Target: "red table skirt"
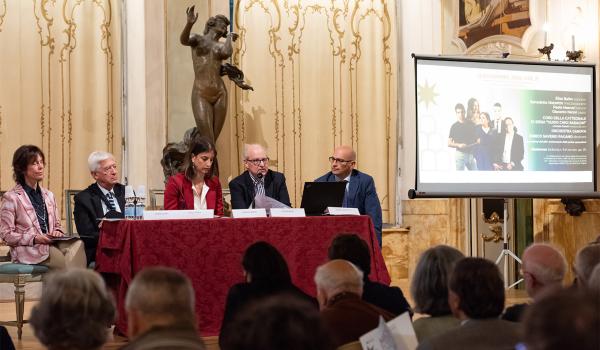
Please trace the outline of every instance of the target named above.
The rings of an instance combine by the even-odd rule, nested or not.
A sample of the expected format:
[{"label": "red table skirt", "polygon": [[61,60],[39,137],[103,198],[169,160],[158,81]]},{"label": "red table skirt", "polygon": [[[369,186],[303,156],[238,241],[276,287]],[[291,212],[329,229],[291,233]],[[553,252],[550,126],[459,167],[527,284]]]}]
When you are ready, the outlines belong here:
[{"label": "red table skirt", "polygon": [[275,246],[286,259],[294,283],[307,293],[314,296],[316,292],[313,278],[316,267],[327,261],[327,250],[333,238],[340,233],[356,233],[366,240],[371,248],[372,262],[371,279],[389,285],[390,279],[384,263],[371,220],[368,216],[323,216],[325,217],[232,219],[228,218],[197,220],[162,220],[105,222],[102,227],[96,258],[96,270],[101,273],[111,274],[118,277],[115,293],[117,298],[118,316],[116,330],[125,335],[127,324],[124,302],[128,286],[135,274],[145,267],[159,265],[177,268],[190,278],[195,289],[196,309],[200,332],[204,336],[218,335],[224,310],[224,306],[228,289],[234,284],[244,281],[241,262],[244,251],[251,244],[259,240],[264,240]]}]

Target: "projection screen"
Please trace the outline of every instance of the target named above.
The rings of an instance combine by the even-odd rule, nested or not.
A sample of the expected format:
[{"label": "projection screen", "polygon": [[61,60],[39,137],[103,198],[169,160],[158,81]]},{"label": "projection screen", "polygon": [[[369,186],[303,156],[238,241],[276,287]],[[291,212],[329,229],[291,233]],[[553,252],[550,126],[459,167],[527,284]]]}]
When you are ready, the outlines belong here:
[{"label": "projection screen", "polygon": [[414,56],[415,68],[417,150],[416,185],[414,190],[409,191],[409,197],[529,197],[597,197],[595,181],[595,66],[590,64],[555,62],[469,59],[425,56]]}]

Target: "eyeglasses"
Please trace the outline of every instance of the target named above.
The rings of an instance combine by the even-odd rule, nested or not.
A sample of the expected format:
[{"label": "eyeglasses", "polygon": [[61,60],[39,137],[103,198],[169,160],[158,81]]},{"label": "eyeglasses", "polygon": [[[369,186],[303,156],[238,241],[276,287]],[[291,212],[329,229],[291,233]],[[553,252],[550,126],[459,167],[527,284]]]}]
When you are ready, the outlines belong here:
[{"label": "eyeglasses", "polygon": [[355,161],[353,160],[345,160],[337,158],[331,157],[329,157],[329,162],[333,164],[334,163],[336,162],[340,164],[345,164],[350,163]]},{"label": "eyeglasses", "polygon": [[251,163],[256,166],[260,166],[262,161],[263,164],[267,164],[269,160],[269,159],[267,156],[266,158],[254,159],[247,159],[244,161]]},{"label": "eyeglasses", "polygon": [[112,170],[117,170],[117,165],[115,164],[102,168],[98,169],[98,172],[105,174],[107,174]]}]

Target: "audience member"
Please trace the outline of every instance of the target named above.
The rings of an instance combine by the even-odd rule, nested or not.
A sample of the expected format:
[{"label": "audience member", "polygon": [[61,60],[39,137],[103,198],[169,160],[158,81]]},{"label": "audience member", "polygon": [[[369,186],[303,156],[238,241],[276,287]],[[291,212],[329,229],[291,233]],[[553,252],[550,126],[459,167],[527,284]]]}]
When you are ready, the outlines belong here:
[{"label": "audience member", "polygon": [[593,292],[598,293],[596,294],[600,299],[600,264],[597,264],[595,268],[593,270],[588,281],[588,288]]},{"label": "audience member", "polygon": [[85,350],[100,349],[107,340],[110,332],[110,326],[114,320],[116,314],[112,296],[106,287],[100,275],[90,270],[79,268],[71,268],[52,272],[46,277],[40,301],[33,307],[29,321],[38,340],[49,350]]},{"label": "audience member", "polygon": [[79,193],[74,198],[74,219],[77,231],[84,244],[88,265],[95,260],[96,250],[98,242],[99,236],[100,219],[105,217],[118,218],[124,217],[123,213],[125,204],[125,186],[118,182],[118,168],[114,157],[111,153],[97,151],[91,153],[88,158],[88,165],[91,175],[95,182]]},{"label": "audience member", "polygon": [[[540,243],[531,245],[523,252],[521,269],[527,293],[535,302],[538,296],[546,289],[561,286],[566,272],[566,261],[563,255],[557,249],[552,246],[547,244]],[[516,322],[520,321],[528,304],[524,303],[508,307],[502,317],[504,320]]]},{"label": "audience member", "polygon": [[126,307],[128,318],[128,331],[131,342],[121,349],[126,350],[139,350],[143,349],[164,350],[180,350],[205,349],[204,344],[197,332],[197,324],[195,314],[195,305],[194,291],[188,278],[180,272],[174,269],[163,267],[149,267],[138,273],[133,280],[128,290],[126,298]]},{"label": "audience member", "polygon": [[363,290],[363,273],[351,263],[345,260],[337,259],[329,262],[317,268],[315,276],[315,281],[317,288],[317,297],[321,311],[321,318],[331,333],[334,346],[338,347],[344,344],[358,340],[360,336],[377,327],[381,316],[386,321],[393,319],[393,314],[361,299]]},{"label": "audience member", "polygon": [[328,250],[328,256],[329,260],[342,259],[349,261],[359,268],[363,273],[363,290],[362,299],[367,302],[386,310],[396,316],[408,311],[412,315],[412,311],[400,288],[389,286],[376,282],[370,281],[369,276],[371,269],[371,259],[370,250],[368,244],[356,234],[339,234],[332,242]]},{"label": "audience member", "polygon": [[165,187],[164,202],[164,208],[167,210],[180,210],[185,209],[190,210],[213,209],[216,216],[223,216],[223,207],[222,190],[219,178],[215,175],[216,169],[216,150],[214,144],[205,137],[196,137],[191,143],[184,159],[183,172],[177,174],[169,178]]},{"label": "audience member", "polygon": [[521,341],[520,324],[498,319],[504,308],[505,297],[502,278],[498,269],[492,262],[482,258],[464,258],[456,263],[449,282],[449,304],[453,314],[461,321],[461,325],[442,334],[426,340],[419,345],[418,349],[443,349],[448,350],[461,349],[512,349]]},{"label": "audience member", "polygon": [[600,299],[597,295],[583,289],[574,289],[573,288],[547,292],[528,308],[524,317],[524,340],[527,350],[562,350],[566,349],[589,350],[600,350]]},{"label": "audience member", "polygon": [[331,171],[320,177],[315,180],[317,182],[346,182],[346,193],[343,200],[342,207],[357,208],[361,215],[366,215],[371,216],[380,247],[382,243],[382,210],[376,190],[373,178],[369,175],[355,169],[356,163],[356,152],[349,146],[343,145],[335,148],[333,155],[328,158],[331,165]]},{"label": "audience member", "polygon": [[284,294],[265,298],[251,305],[234,318],[231,326],[235,331],[228,337],[220,342],[222,350],[314,350],[333,350],[334,348],[331,342],[330,335],[324,325],[317,310],[312,304],[291,294]]},{"label": "audience member", "polygon": [[286,261],[279,251],[269,243],[262,241],[258,241],[249,246],[246,250],[242,259],[242,264],[246,281],[241,283],[236,284],[230,288],[227,296],[219,340],[220,344],[232,334],[239,330],[229,328],[231,322],[239,312],[253,302],[266,297],[282,293],[287,293],[292,294],[311,303],[316,310],[318,309],[316,300],[303,292],[293,284]]},{"label": "audience member", "polygon": [[270,197],[290,207],[291,205],[284,174],[269,169],[269,158],[264,147],[258,144],[248,144],[244,146],[244,158],[243,160],[246,171],[229,182],[229,186],[231,195],[231,204],[233,209],[246,209],[253,205],[255,197],[260,195]]},{"label": "audience member", "polygon": [[585,287],[587,284],[593,270],[600,262],[600,244],[594,242],[580,249],[577,253],[575,259],[574,267],[574,271],[576,276],[576,283],[578,286]]},{"label": "audience member", "polygon": [[0,349],[5,350],[15,350],[14,344],[7,330],[4,326],[0,326]]},{"label": "audience member", "polygon": [[453,316],[448,301],[448,282],[455,263],[464,257],[463,253],[452,247],[444,245],[438,245],[427,250],[421,254],[413,275],[411,286],[411,294],[415,303],[415,311],[430,316],[417,319],[413,324],[418,340],[421,342],[429,338],[440,334],[448,330],[459,326],[460,321]]},{"label": "audience member", "polygon": [[86,261],[83,243],[78,239],[59,241],[53,239],[65,236],[61,226],[61,220],[54,196],[49,190],[41,187],[40,182],[44,179],[45,161],[44,153],[36,146],[32,145],[25,145],[20,147],[15,151],[12,162],[14,179],[16,183],[15,187],[4,194],[0,211],[0,236],[10,248],[10,254],[13,261],[24,264],[44,264],[51,268],[80,267],[86,267]]}]

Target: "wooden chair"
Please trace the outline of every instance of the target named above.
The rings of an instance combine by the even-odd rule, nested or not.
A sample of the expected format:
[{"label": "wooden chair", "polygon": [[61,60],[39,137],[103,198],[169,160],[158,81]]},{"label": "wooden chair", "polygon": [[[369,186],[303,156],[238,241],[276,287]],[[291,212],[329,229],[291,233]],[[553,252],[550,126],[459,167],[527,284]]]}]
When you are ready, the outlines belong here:
[{"label": "wooden chair", "polygon": [[[0,325],[7,326],[16,326],[18,329],[18,339],[20,340],[22,336],[22,325],[29,322],[24,319],[25,285],[32,282],[41,282],[45,273],[49,270],[47,266],[41,265],[34,265],[14,263],[11,262],[9,247],[0,239],[0,283],[12,283],[14,288],[16,311],[16,321],[0,321]],[[0,197],[0,205],[2,200]]]},{"label": "wooden chair", "polygon": [[355,341],[343,345],[337,348],[336,350],[362,350],[362,346],[360,342],[361,341]]},{"label": "wooden chair", "polygon": [[66,229],[66,235],[69,236],[77,235],[77,233],[74,233],[75,229],[73,213],[74,207],[74,196],[82,190],[65,189],[65,207]]}]

